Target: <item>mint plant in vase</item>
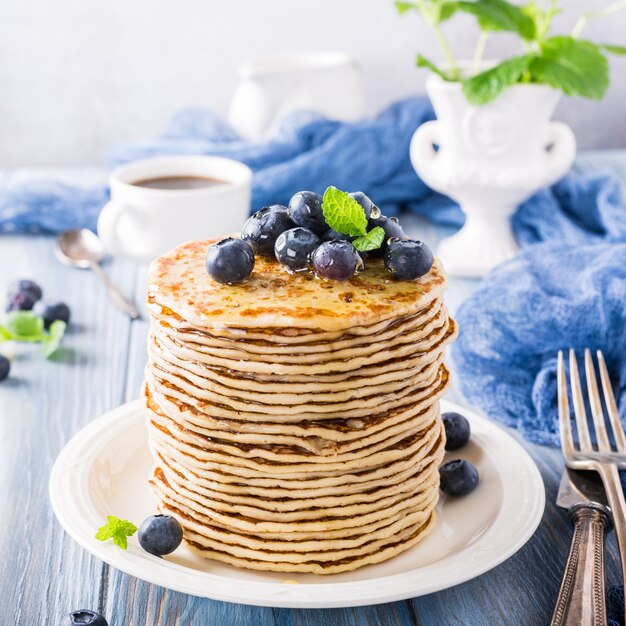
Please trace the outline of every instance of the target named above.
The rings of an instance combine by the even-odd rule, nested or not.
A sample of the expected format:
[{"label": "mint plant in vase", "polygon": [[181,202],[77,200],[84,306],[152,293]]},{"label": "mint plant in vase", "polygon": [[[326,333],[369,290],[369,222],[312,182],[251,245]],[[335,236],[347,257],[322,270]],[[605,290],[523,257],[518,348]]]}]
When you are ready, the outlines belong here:
[{"label": "mint plant in vase", "polygon": [[[516,254],[518,247],[513,235],[510,219],[519,205],[535,192],[556,182],[569,170],[575,157],[576,143],[572,130],[550,119],[562,94],[601,100],[609,84],[608,54],[626,54],[626,47],[594,43],[580,38],[588,19],[604,17],[626,7],[626,0],[580,17],[569,35],[554,35],[551,31],[553,17],[561,11],[558,1],[534,0],[523,6],[500,0],[451,1],[447,0],[415,0],[411,2],[395,2],[400,13],[416,12],[433,28],[446,62],[440,66],[419,54],[416,65],[431,70],[425,85],[438,119],[418,127],[411,142],[411,160],[416,171],[426,184],[458,202],[466,215],[465,225],[457,233],[441,242],[438,254],[450,274],[464,276],[482,276],[492,268]],[[454,59],[441,27],[443,23],[460,13],[472,14],[480,27],[473,60],[458,62]],[[482,56],[487,37],[498,31],[510,31],[520,38],[520,52],[503,62],[483,61]]]}]

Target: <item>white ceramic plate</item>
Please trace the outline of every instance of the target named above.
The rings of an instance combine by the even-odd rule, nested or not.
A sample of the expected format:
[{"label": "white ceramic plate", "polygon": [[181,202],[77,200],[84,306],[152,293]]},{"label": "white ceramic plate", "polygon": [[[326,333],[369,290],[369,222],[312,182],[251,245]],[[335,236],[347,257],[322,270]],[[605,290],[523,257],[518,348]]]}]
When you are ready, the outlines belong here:
[{"label": "white ceramic plate", "polygon": [[92,538],[96,530],[110,514],[138,523],[156,511],[147,482],[152,463],[148,447],[144,413],[139,400],[120,407],[95,420],[78,433],[61,452],[52,470],[50,481],[50,497],[56,517],[69,535],[88,551],[121,571],[170,589],[212,599],[255,605],[298,608],[323,608],[355,606],[395,601],[430,593],[464,582],[489,570],[513,555],[532,535],[541,520],[545,502],[544,486],[538,470],[525,450],[500,427],[473,413],[443,401],[442,411],[459,410],[471,421],[472,439],[465,448],[451,455],[468,459],[478,467],[482,481],[473,493],[461,499],[443,498],[438,506],[439,515],[433,532],[416,546],[387,562],[364,567],[353,572],[327,576],[248,571],[198,557],[183,546],[162,560],[141,550],[135,537],[130,539],[127,552],[109,542],[103,543]]}]

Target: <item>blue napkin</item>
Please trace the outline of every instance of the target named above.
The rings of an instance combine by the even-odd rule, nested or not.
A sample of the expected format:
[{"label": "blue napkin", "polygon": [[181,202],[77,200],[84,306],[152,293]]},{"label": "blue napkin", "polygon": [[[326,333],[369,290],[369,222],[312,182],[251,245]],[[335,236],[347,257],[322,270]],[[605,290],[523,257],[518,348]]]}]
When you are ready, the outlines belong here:
[{"label": "blue napkin", "polygon": [[[558,351],[574,348],[581,359],[585,348],[602,351],[607,361],[621,415],[626,415],[626,239],[621,243],[595,243],[582,245],[570,234],[570,243],[545,243],[530,246],[514,259],[493,270],[457,312],[460,334],[452,352],[462,391],[468,400],[490,416],[518,429],[528,439],[541,444],[559,445],[556,395],[556,359]],[[625,221],[622,216],[620,225],[605,225],[604,233],[618,231]]]}]

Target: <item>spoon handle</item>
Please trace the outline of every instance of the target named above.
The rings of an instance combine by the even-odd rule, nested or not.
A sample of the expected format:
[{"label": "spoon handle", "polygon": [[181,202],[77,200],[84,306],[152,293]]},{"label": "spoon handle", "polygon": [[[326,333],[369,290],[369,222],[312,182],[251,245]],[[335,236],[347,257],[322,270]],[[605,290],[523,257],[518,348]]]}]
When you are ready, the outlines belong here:
[{"label": "spoon handle", "polygon": [[100,266],[98,263],[92,262],[89,266],[104,284],[111,299],[117,308],[129,315],[132,320],[139,318],[140,316],[133,302],[123,295],[111,281],[108,276]]}]

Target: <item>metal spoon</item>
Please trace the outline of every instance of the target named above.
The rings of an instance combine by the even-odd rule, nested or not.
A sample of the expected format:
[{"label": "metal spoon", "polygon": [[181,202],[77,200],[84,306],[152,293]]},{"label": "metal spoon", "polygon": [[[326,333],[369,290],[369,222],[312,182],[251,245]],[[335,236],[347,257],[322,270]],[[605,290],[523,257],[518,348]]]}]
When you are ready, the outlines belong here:
[{"label": "metal spoon", "polygon": [[55,254],[59,260],[68,265],[83,269],[91,269],[103,282],[111,299],[117,308],[129,315],[131,319],[139,319],[139,313],[134,304],[115,287],[99,264],[106,256],[104,244],[93,231],[87,229],[71,230],[63,232],[56,239]]}]

